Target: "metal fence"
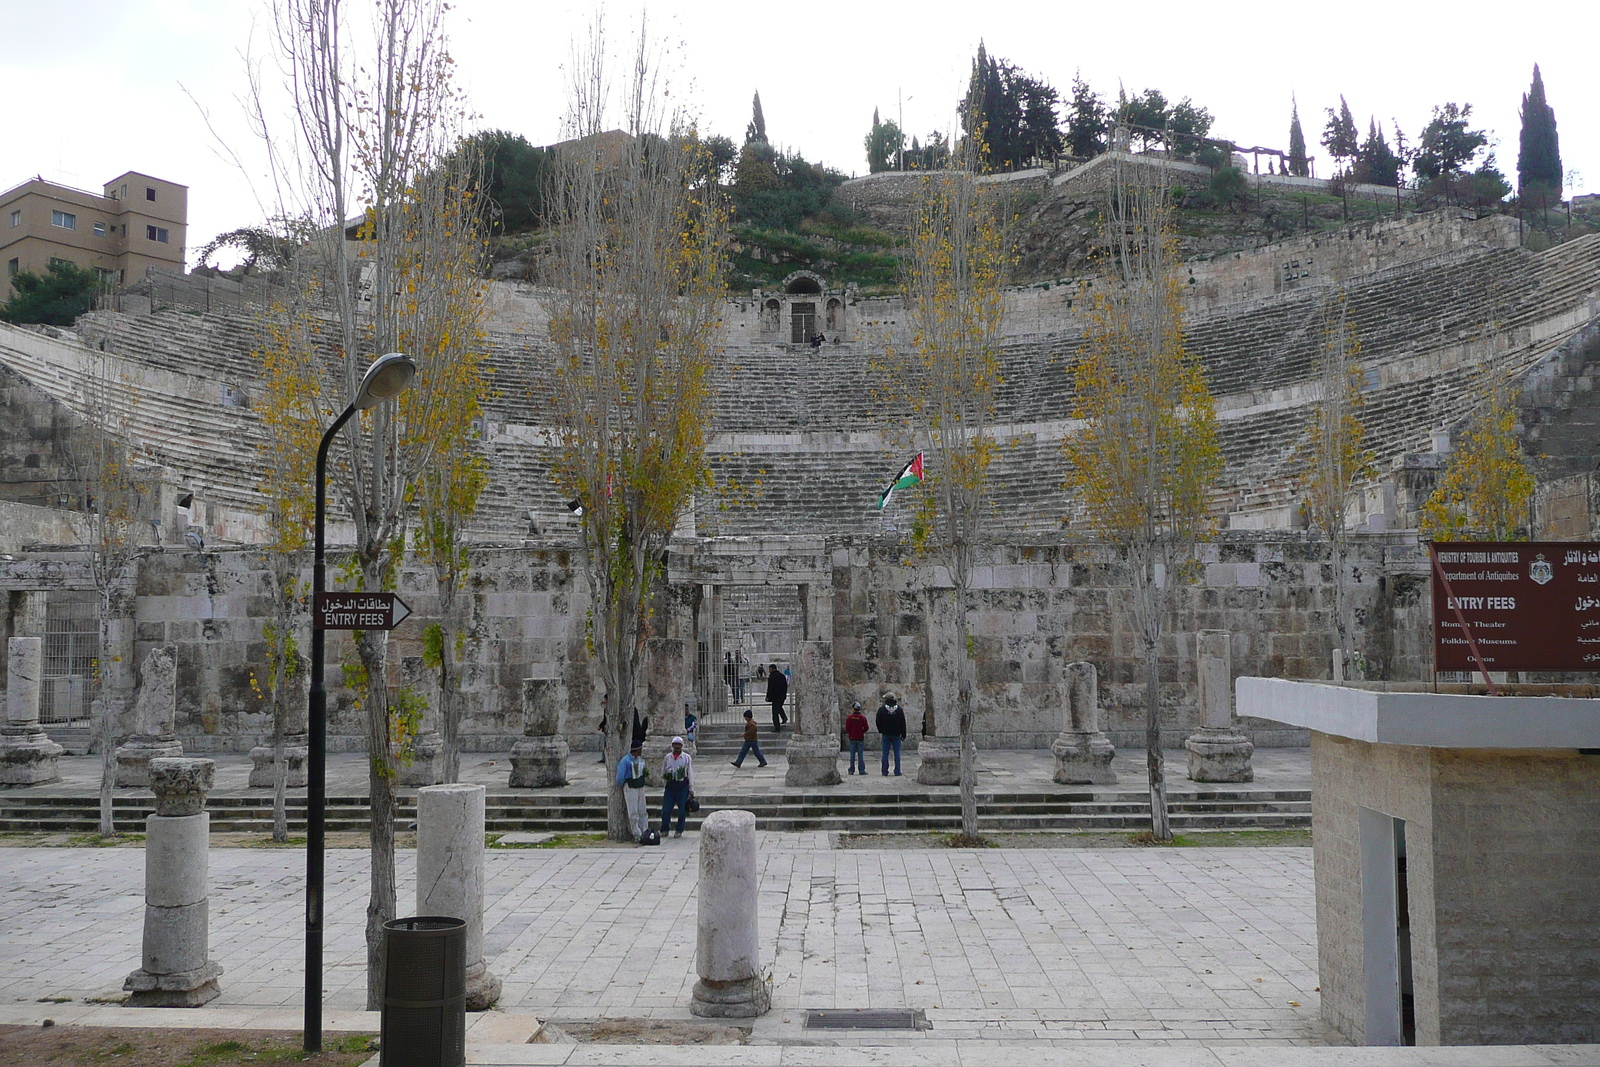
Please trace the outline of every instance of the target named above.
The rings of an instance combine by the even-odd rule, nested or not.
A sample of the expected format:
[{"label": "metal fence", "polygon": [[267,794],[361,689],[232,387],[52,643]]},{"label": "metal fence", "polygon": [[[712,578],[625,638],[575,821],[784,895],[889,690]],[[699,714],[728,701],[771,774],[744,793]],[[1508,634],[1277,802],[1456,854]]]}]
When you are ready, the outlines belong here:
[{"label": "metal fence", "polygon": [[96,695],[100,635],[98,599],[93,593],[56,592],[47,597],[45,630],[43,644],[44,659],[41,692],[40,719],[44,723],[71,724],[90,719],[90,707]]}]

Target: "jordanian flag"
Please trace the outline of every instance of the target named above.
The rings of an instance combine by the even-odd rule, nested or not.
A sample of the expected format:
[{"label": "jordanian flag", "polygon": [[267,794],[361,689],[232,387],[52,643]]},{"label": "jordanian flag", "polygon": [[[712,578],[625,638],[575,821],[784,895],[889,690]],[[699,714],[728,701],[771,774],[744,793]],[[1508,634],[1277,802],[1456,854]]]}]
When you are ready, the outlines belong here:
[{"label": "jordanian flag", "polygon": [[923,454],[919,452],[915,457],[910,460],[888,486],[883,491],[877,506],[880,510],[885,508],[896,490],[910,487],[919,484],[924,480],[923,469]]}]

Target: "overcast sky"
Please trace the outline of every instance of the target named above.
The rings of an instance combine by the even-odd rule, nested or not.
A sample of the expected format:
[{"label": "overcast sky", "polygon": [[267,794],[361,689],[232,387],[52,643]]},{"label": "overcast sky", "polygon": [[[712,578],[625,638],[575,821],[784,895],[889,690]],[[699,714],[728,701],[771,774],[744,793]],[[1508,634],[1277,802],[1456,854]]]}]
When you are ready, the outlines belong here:
[{"label": "overcast sky", "polygon": [[[1600,67],[1592,57],[1600,16],[1593,0],[1554,0],[1514,12],[1466,2],[1442,8],[1369,3],[1264,5],[1058,3],[920,4],[882,0],[808,4],[713,0],[659,0],[649,8],[652,29],[671,44],[677,58],[674,96],[698,113],[700,129],[741,140],[754,90],[761,92],[770,140],[848,173],[866,171],[862,141],[876,106],[887,120],[902,113],[908,134],[949,128],[980,37],[991,52],[1068,92],[1076,71],[1104,96],[1156,87],[1174,100],[1188,95],[1215,115],[1214,134],[1239,143],[1286,147],[1292,92],[1314,155],[1327,108],[1344,93],[1364,135],[1369,115],[1399,124],[1413,140],[1436,103],[1470,102],[1478,124],[1493,132],[1501,167],[1514,181],[1521,97],[1538,62],[1559,124],[1563,165],[1581,175],[1567,192],[1600,191],[1600,126],[1579,107],[1600,97]],[[246,90],[242,51],[264,51],[269,25],[265,0],[75,0],[70,4],[0,0],[0,68],[6,72],[5,133],[0,142],[0,190],[35,175],[91,189],[133,168],[190,186],[190,254],[217,232],[260,222],[268,212],[200,114],[252,173],[261,168],[237,98]],[[568,58],[595,5],[579,0],[460,0],[448,19],[453,51],[481,125],[516,131],[538,145],[559,139]],[[612,0],[605,15],[610,35],[620,49],[638,24],[639,4]]]}]

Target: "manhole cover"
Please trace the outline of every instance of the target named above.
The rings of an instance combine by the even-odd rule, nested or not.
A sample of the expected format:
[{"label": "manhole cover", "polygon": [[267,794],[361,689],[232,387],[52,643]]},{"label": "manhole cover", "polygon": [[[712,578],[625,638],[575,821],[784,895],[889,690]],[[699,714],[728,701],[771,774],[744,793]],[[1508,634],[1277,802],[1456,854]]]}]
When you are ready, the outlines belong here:
[{"label": "manhole cover", "polygon": [[915,1030],[926,1029],[930,1026],[922,1010],[892,1010],[829,1009],[807,1011],[805,1029],[830,1029]]}]

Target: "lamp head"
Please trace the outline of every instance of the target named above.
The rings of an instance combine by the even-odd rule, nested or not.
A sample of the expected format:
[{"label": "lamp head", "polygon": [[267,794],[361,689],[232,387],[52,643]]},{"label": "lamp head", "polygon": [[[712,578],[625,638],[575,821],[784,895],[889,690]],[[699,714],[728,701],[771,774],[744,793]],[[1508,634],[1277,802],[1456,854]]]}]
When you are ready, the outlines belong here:
[{"label": "lamp head", "polygon": [[403,353],[393,352],[381,356],[369,366],[352,405],[356,410],[367,410],[384,401],[392,399],[409,387],[416,373],[416,364]]}]

